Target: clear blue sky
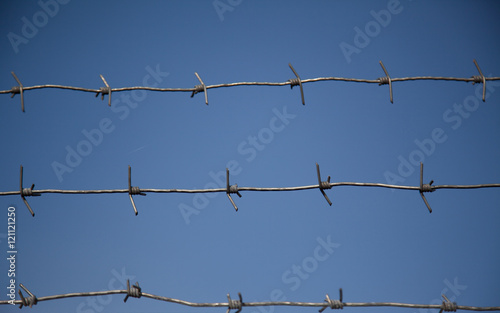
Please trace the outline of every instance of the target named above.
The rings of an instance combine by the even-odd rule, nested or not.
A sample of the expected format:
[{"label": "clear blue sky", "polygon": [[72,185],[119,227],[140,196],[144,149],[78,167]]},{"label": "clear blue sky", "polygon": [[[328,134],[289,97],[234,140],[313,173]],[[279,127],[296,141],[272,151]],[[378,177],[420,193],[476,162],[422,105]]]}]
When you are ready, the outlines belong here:
[{"label": "clear blue sky", "polygon": [[[242,192],[243,198],[233,197],[241,210],[236,213],[224,193],[195,198],[188,194],[151,194],[134,197],[140,214],[135,216],[127,195],[49,195],[27,198],[37,215],[33,219],[19,196],[0,196],[1,222],[0,299],[7,300],[7,207],[16,206],[17,240],[16,283],[23,283],[38,297],[63,293],[125,288],[118,277],[125,273],[146,292],[197,302],[226,302],[227,292],[234,298],[241,292],[245,301],[268,301],[274,289],[286,300],[321,302],[327,292],[335,300],[342,286],[346,302],[384,301],[437,304],[442,293],[460,305],[500,306],[500,227],[500,190],[439,190],[426,196],[435,211],[430,215],[417,192],[376,188],[340,187],[326,191],[334,205],[330,208],[318,190],[281,193]],[[323,180],[330,174],[332,181],[378,182],[417,186],[419,182],[418,161],[423,159],[425,183],[433,179],[436,185],[498,183],[500,179],[500,82],[488,82],[488,98],[484,104],[477,96],[483,85],[460,82],[418,81],[394,83],[394,104],[389,103],[389,86],[330,81],[304,84],[306,106],[301,105],[299,87],[242,87],[210,89],[206,107],[203,93],[190,97],[190,93],[126,92],[113,94],[113,108],[90,93],[49,89],[25,91],[26,113],[21,112],[19,96],[0,95],[1,191],[19,190],[19,164],[24,166],[25,188],[35,182],[35,189],[104,189],[127,188],[127,166],[132,165],[132,185],[144,188],[204,188],[218,183],[229,161],[232,167],[231,182],[240,186],[273,187],[317,184],[315,162],[320,163]],[[197,72],[207,85],[245,81],[283,82],[294,77],[288,65],[289,61],[303,79],[328,76],[376,79],[384,75],[378,62],[382,59],[391,77],[430,76],[468,77],[478,74],[472,59],[476,59],[486,76],[500,76],[500,3],[491,1],[259,1],[172,1],[57,1],[32,1],[3,1],[0,7],[0,90],[17,85],[9,72],[14,71],[25,86],[49,84],[101,88],[101,73],[112,88],[145,85],[190,88],[199,83],[193,72]],[[97,299],[76,298],[38,303],[32,312],[222,312],[226,309],[198,309],[146,299],[129,299],[126,305],[120,295]],[[263,311],[246,307],[243,313],[317,312],[315,308],[267,308]],[[343,308],[351,313],[385,312],[389,309]],[[87,155],[66,160],[69,151],[79,149]],[[71,171],[55,172],[54,164],[66,165]],[[395,312],[423,313],[427,310],[390,309]],[[0,306],[2,312],[18,312],[16,307]],[[85,133],[94,135],[94,144],[88,145]]]}]

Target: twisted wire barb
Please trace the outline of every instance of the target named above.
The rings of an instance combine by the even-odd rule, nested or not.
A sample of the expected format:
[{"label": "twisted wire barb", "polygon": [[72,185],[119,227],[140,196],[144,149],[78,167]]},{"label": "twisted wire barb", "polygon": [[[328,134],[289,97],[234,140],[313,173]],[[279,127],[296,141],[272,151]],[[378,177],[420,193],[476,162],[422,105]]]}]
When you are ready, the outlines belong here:
[{"label": "twisted wire barb", "polygon": [[[483,307],[459,305],[452,303],[447,299],[441,305],[437,304],[417,304],[390,302],[342,302],[338,300],[328,302],[303,302],[281,301],[247,302],[243,302],[240,294],[238,294],[240,300],[233,300],[227,295],[229,302],[202,303],[192,302],[184,300],[161,296],[143,292],[138,286],[137,282],[135,287],[138,291],[131,293],[130,284],[128,281],[129,290],[112,290],[92,292],[80,292],[38,297],[31,295],[33,299],[29,304],[35,305],[39,302],[78,297],[86,297],[107,295],[120,294],[126,294],[126,299],[130,296],[137,298],[149,298],[155,300],[173,303],[186,306],[195,307],[225,307],[227,310],[234,309],[241,311],[242,307],[279,306],[312,307],[318,307],[323,308],[328,305],[333,309],[341,309],[344,307],[392,307],[411,308],[438,309],[446,311],[462,310],[477,311],[500,311],[500,306],[488,307]],[[1,300],[0,304],[19,304],[26,307],[26,299],[12,301],[6,300]]]},{"label": "twisted wire barb", "polygon": [[135,186],[131,186],[131,169],[129,165],[128,170],[128,183],[129,187],[125,189],[74,190],[48,189],[33,190],[34,184],[29,188],[23,188],[23,169],[22,165],[20,179],[21,183],[20,190],[14,191],[0,191],[0,196],[20,195],[33,217],[34,213],[27,201],[25,197],[32,196],[40,196],[45,193],[66,194],[101,194],[128,193],[136,216],[138,212],[132,196],[137,194],[145,196],[148,193],[207,193],[222,192],[226,194],[237,212],[238,208],[230,194],[235,193],[242,198],[240,191],[256,191],[260,192],[273,191],[299,191],[313,189],[319,189],[329,204],[333,205],[324,190],[336,187],[346,186],[363,187],[373,187],[419,191],[422,198],[429,211],[433,212],[423,192],[433,192],[439,189],[468,189],[491,188],[496,188],[500,187],[500,183],[468,185],[432,185],[434,181],[432,181],[428,184],[423,184],[423,165],[421,162],[420,173],[420,186],[412,186],[362,182],[330,182],[331,177],[329,175],[327,181],[321,181],[319,166],[316,162],[318,181],[318,185],[311,185],[288,187],[240,187],[236,184],[232,185],[229,184],[229,170],[226,168],[226,187],[209,189],[179,189],[175,188],[167,189],[162,189],[140,188]]},{"label": "twisted wire barb", "polygon": [[434,76],[421,76],[394,78],[390,77],[383,63],[379,61],[385,75],[376,79],[367,79],[336,77],[322,77],[307,79],[301,79],[291,64],[288,65],[296,77],[283,82],[240,82],[205,85],[196,71],[195,74],[200,83],[192,88],[163,88],[142,86],[113,88],[110,87],[102,75],[100,76],[106,87],[101,87],[97,89],[49,84],[30,86],[24,86],[14,72],[11,72],[18,85],[8,90],[1,90],[0,94],[11,94],[11,98],[20,93],[22,109],[24,113],[24,100],[23,93],[30,90],[50,88],[70,90],[96,93],[96,97],[101,93],[101,99],[104,100],[104,95],[108,94],[108,105],[111,106],[111,92],[117,92],[139,90],[166,92],[191,92],[191,97],[198,93],[204,92],[205,96],[205,102],[208,106],[208,101],[207,90],[210,89],[241,86],[285,86],[290,85],[290,87],[299,86],[300,88],[302,104],[305,105],[304,94],[302,84],[324,81],[338,81],[362,83],[371,83],[381,85],[389,84],[390,93],[390,100],[393,104],[393,88],[392,83],[398,82],[422,80],[447,81],[472,82],[473,84],[482,83],[483,87],[482,100],[485,101],[486,87],[486,81],[493,81],[500,80],[500,77],[485,77],[476,61],[477,60],[473,60],[476,67],[480,75],[474,75],[469,78]]}]

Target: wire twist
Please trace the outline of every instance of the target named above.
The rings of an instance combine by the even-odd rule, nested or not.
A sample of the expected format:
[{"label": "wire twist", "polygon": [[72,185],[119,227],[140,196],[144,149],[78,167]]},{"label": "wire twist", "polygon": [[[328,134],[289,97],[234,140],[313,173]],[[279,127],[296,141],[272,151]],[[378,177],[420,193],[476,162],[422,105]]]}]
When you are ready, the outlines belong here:
[{"label": "wire twist", "polygon": [[379,86],[382,85],[390,84],[389,83],[389,77],[382,77],[378,78],[379,82]]},{"label": "wire twist", "polygon": [[194,89],[191,96],[192,97],[196,94],[204,91],[204,85],[196,85],[195,84]]},{"label": "wire twist", "polygon": [[20,90],[21,90],[20,86],[13,86],[11,89],[11,98],[13,98],[16,94],[20,94]]},{"label": "wire twist", "polygon": [[442,303],[441,309],[440,312],[441,313],[444,311],[447,312],[456,312],[457,308],[457,306],[456,302],[452,302],[443,294],[442,296],[444,299]]},{"label": "wire twist", "polygon": [[434,182],[432,181],[428,184],[423,184],[420,190],[422,192],[434,192],[435,190],[433,186],[431,184]]},{"label": "wire twist", "polygon": [[140,287],[138,282],[136,282],[136,284],[131,286],[129,280],[127,280],[127,294],[124,299],[123,301],[125,302],[127,301],[129,297],[140,298],[141,298],[142,294],[142,291]]},{"label": "wire twist", "polygon": [[482,77],[477,75],[475,75],[471,77],[473,80],[473,84],[482,83],[483,81]]},{"label": "wire twist", "polygon": [[23,188],[22,191],[21,195],[24,197],[33,196],[33,193],[34,183],[31,188]]},{"label": "wire twist", "polygon": [[343,295],[342,288],[340,288],[339,291],[339,300],[334,300],[330,299],[329,295],[327,293],[326,296],[325,302],[326,301],[328,305],[326,305],[318,311],[320,312],[320,313],[324,311],[328,306],[332,309],[343,309],[344,304],[343,303]]},{"label": "wire twist", "polygon": [[228,308],[226,312],[227,313],[229,313],[231,309],[238,310],[234,313],[238,313],[241,312],[243,303],[241,293],[238,293],[239,299],[240,300],[233,300],[230,298],[230,294],[228,292],[227,296],[228,300]]},{"label": "wire twist", "polygon": [[324,189],[331,189],[332,187],[329,181],[321,181],[319,185],[319,188]]},{"label": "wire twist", "polygon": [[135,195],[144,195],[141,191],[139,187],[135,186],[131,186],[130,190],[130,194]]},{"label": "wire twist", "polygon": [[300,84],[300,79],[298,78],[295,78],[287,80],[291,83],[290,84],[291,89],[293,89],[294,86],[299,86]]},{"label": "wire twist", "polygon": [[32,308],[32,306],[37,304],[38,300],[36,296],[27,289],[23,284],[19,284],[20,287],[26,291],[29,295],[29,297],[24,297],[20,289],[18,292],[21,298],[20,307],[18,308],[22,309],[23,306]]},{"label": "wire twist", "polygon": [[239,194],[238,187],[238,185],[236,184],[232,184],[234,185],[231,185],[229,189],[229,193],[234,194],[232,193]]},{"label": "wire twist", "polygon": [[109,94],[110,92],[110,88],[108,87],[100,87],[98,93],[97,91],[96,97],[98,97],[100,93],[101,94],[101,98],[102,100],[104,99],[104,95]]}]

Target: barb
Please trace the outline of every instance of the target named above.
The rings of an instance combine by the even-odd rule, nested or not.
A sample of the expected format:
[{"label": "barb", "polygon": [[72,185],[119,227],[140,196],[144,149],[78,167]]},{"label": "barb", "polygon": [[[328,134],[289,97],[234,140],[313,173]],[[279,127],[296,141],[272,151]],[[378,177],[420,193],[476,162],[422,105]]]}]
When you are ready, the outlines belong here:
[{"label": "barb", "polygon": [[23,201],[27,207],[33,217],[35,215],[31,207],[27,201],[25,197],[30,196],[41,196],[41,193],[35,192],[33,191],[35,184],[32,184],[30,188],[23,188],[23,167],[21,164],[20,169],[20,189],[19,193]]},{"label": "barb", "polygon": [[379,61],[380,64],[386,76],[384,77],[379,78],[379,85],[389,84],[390,96],[390,102],[393,103],[393,97],[392,82],[391,78],[388,73],[382,61]]},{"label": "barb", "polygon": [[229,293],[227,294],[228,302],[228,308],[226,312],[227,313],[229,313],[231,309],[233,309],[238,310],[234,313],[240,313],[242,309],[243,303],[242,297],[241,293],[238,293],[239,299],[240,300],[232,300],[230,297]]},{"label": "barb", "polygon": [[[228,302],[224,303],[217,302],[213,303],[200,303],[156,295],[143,292],[136,283],[137,287],[128,285],[128,290],[113,290],[93,292],[85,292],[71,293],[47,296],[37,298],[23,287],[37,303],[48,301],[68,298],[97,296],[119,294],[126,294],[128,296],[135,296],[157,300],[192,307],[217,307],[241,310],[241,307],[283,306],[306,307],[317,307],[322,308],[326,305],[330,307],[330,303],[320,302],[296,302],[286,301],[276,302],[272,301],[262,302],[243,302],[239,293],[239,300],[231,300],[228,293]],[[451,304],[451,307],[447,302],[443,304],[418,304],[387,302],[361,302],[355,303],[341,302],[342,307],[394,307],[409,308],[413,309],[417,308],[432,309],[457,310],[480,311],[500,311],[500,306],[488,307],[482,307]],[[12,301],[16,304],[26,305],[26,301],[32,301],[27,298],[21,298],[23,299]],[[8,300],[1,300],[0,305],[5,304],[10,304]],[[135,291],[129,287],[132,287],[140,291]],[[336,303],[337,300],[333,300],[332,303]]]},{"label": "barb", "polygon": [[205,96],[205,102],[207,106],[208,104],[207,87],[204,83],[196,71],[195,74],[196,76],[200,82],[200,85],[197,85],[195,86],[193,92],[192,90],[191,98],[196,94],[203,91]]},{"label": "barb", "polygon": [[130,282],[127,278],[127,294],[123,301],[126,303],[129,297],[141,298],[142,294],[142,290],[140,287],[138,282],[137,281],[135,285],[130,286]]},{"label": "barb", "polygon": [[21,102],[22,112],[25,112],[24,105],[24,99],[23,92],[24,88],[22,84],[14,72],[12,71],[11,73],[14,78],[18,84],[19,86],[12,87],[10,91],[11,95],[11,99],[12,98],[17,94],[19,93],[21,98]]},{"label": "barb", "polygon": [[238,208],[235,203],[231,196],[231,193],[236,193],[241,199],[242,195],[239,192],[237,184],[231,185],[230,186],[229,179],[229,171],[227,167],[226,169],[226,192],[227,196],[232,204],[235,210],[238,211]]},{"label": "barb", "polygon": [[443,311],[448,312],[456,312],[457,308],[457,306],[456,302],[454,302],[452,303],[443,293],[442,296],[444,299],[442,303],[441,309],[439,313],[442,313]]},{"label": "barb", "polygon": [[426,198],[425,197],[424,192],[433,192],[435,188],[432,185],[434,181],[432,180],[428,183],[430,184],[423,184],[423,164],[424,163],[420,162],[420,189],[419,191],[422,198],[429,211],[429,213],[432,213],[432,210]]},{"label": "barb", "polygon": [[39,196],[44,193],[65,194],[101,194],[128,193],[137,216],[137,211],[132,196],[136,194],[143,195],[147,193],[205,193],[222,192],[226,193],[236,211],[239,210],[231,196],[232,193],[236,193],[241,198],[239,191],[256,191],[260,192],[271,191],[299,191],[313,189],[320,189],[326,200],[331,206],[331,201],[323,190],[342,186],[365,187],[376,187],[383,188],[420,191],[419,192],[430,213],[432,210],[423,193],[426,192],[432,192],[438,189],[468,189],[491,188],[496,188],[500,187],[500,183],[468,185],[440,185],[432,186],[433,180],[428,184],[423,184],[423,164],[421,164],[420,186],[391,185],[393,184],[361,182],[330,182],[330,177],[325,181],[321,181],[319,169],[319,165],[316,164],[318,179],[318,185],[310,185],[290,187],[240,187],[236,184],[232,185],[229,184],[229,171],[226,167],[226,184],[225,188],[204,189],[143,189],[131,186],[131,169],[129,166],[129,185],[127,189],[111,189],[89,190],[71,190],[49,189],[34,190],[34,184],[29,188],[22,188],[23,168],[21,165],[20,186],[20,191],[0,191],[0,196],[21,195],[31,214],[34,216],[33,211],[27,202],[24,196]]},{"label": "barb", "polygon": [[287,81],[291,83],[290,86],[292,90],[294,86],[299,85],[300,87],[301,96],[302,104],[305,105],[304,95],[303,91],[302,82],[299,76],[291,64],[290,62],[289,65],[289,66],[295,75],[297,77],[294,79],[290,79]]},{"label": "barb", "polygon": [[37,304],[38,300],[36,296],[27,289],[23,284],[19,284],[19,285],[25,292],[29,294],[29,295],[30,296],[25,298],[20,289],[18,292],[21,298],[21,300],[19,300],[20,304],[20,309],[24,306],[32,308],[32,306]]},{"label": "barb", "polygon": [[320,171],[318,163],[316,163],[317,174],[318,178],[318,185],[321,192],[331,207],[332,203],[324,191],[324,189],[331,189],[332,187],[330,184],[330,176],[328,176],[327,181],[322,181],[321,178]]},{"label": "barb", "polygon": [[341,287],[339,290],[339,300],[331,300],[328,294],[326,294],[326,297],[325,302],[327,302],[327,305],[326,305],[319,310],[320,313],[324,311],[328,306],[332,309],[343,309],[344,304],[343,301],[343,291]]},{"label": "barb", "polygon": [[146,196],[146,194],[142,192],[140,188],[138,187],[131,186],[131,168],[132,167],[128,166],[128,183],[129,189],[128,187],[129,197],[130,199],[136,216],[138,215],[138,211],[137,209],[134,201],[132,195],[137,195]]},{"label": "barb", "polygon": [[481,76],[472,76],[472,77],[474,80],[473,84],[478,83],[483,83],[483,90],[482,97],[482,101],[485,102],[486,83],[486,79],[481,70],[478,64],[475,59],[473,61],[480,75]]},{"label": "barb", "polygon": [[104,83],[106,87],[101,87],[97,93],[96,94],[96,98],[100,93],[101,95],[101,100],[104,100],[104,95],[107,94],[108,94],[108,106],[111,107],[111,94],[112,90],[107,82],[103,76],[104,75],[100,75],[100,77]]},{"label": "barb", "polygon": [[486,85],[486,81],[493,81],[500,80],[500,77],[485,77],[474,59],[474,63],[480,75],[467,78],[453,77],[429,76],[422,76],[395,78],[391,78],[382,62],[379,62],[386,76],[375,79],[367,79],[336,77],[322,77],[307,79],[301,79],[290,63],[289,66],[297,77],[284,82],[240,82],[217,84],[208,86],[204,84],[199,75],[195,72],[196,76],[201,83],[192,88],[162,88],[139,86],[132,87],[110,88],[103,76],[101,78],[106,86],[95,89],[79,87],[49,84],[24,87],[15,74],[11,72],[19,85],[7,90],[1,90],[0,94],[11,94],[11,97],[19,93],[21,96],[21,106],[24,113],[24,106],[23,91],[48,88],[71,90],[95,93],[97,97],[100,93],[103,100],[105,94],[109,94],[108,105],[111,105],[111,92],[117,92],[139,90],[166,92],[191,92],[191,98],[197,93],[205,92],[205,102],[208,106],[208,101],[207,90],[210,89],[241,86],[285,86],[290,85],[290,88],[299,84],[301,91],[301,96],[302,104],[305,104],[302,84],[307,83],[311,83],[323,81],[337,81],[363,83],[370,83],[382,85],[389,84],[391,104],[393,103],[392,88],[392,83],[397,82],[424,80],[449,81],[470,82],[474,84],[479,83],[483,83],[483,101],[485,101]]}]

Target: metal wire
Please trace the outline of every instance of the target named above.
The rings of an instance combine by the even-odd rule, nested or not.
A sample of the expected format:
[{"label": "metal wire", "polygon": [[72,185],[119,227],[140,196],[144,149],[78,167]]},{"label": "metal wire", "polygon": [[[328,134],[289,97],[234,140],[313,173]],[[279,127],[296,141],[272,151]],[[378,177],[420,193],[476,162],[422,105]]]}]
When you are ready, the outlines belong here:
[{"label": "metal wire", "polygon": [[[198,73],[194,73],[201,84],[191,88],[160,88],[143,86],[111,88],[103,76],[100,76],[106,87],[101,87],[97,89],[49,84],[30,86],[25,87],[13,71],[12,74],[18,85],[8,90],[1,90],[0,94],[11,94],[11,98],[20,93],[22,109],[24,113],[24,91],[51,88],[95,93],[104,99],[104,95],[108,94],[108,105],[111,106],[111,96],[112,92],[140,90],[164,92],[192,92],[191,97],[202,91],[205,95],[205,102],[208,106],[207,90],[211,89],[241,86],[300,86],[302,104],[305,104],[304,95],[302,84],[324,81],[338,81],[362,83],[375,83],[381,85],[389,84],[390,99],[393,103],[393,88],[392,83],[398,82],[422,80],[471,82],[483,84],[483,102],[485,98],[486,82],[500,80],[500,77],[485,77],[475,60],[473,61],[480,75],[469,78],[421,76],[412,77],[392,78],[381,61],[379,62],[386,76],[375,79],[366,79],[335,77],[321,77],[302,80],[290,63],[289,66],[296,77],[285,82],[240,82],[209,85],[205,85]],[[241,198],[239,191],[298,191],[312,189],[319,189],[329,204],[333,205],[324,190],[342,186],[371,187],[410,190],[418,190],[430,212],[433,212],[425,197],[423,192],[432,192],[438,189],[471,189],[500,187],[500,184],[454,185],[440,185],[432,186],[433,180],[428,184],[423,184],[423,164],[420,169],[420,186],[408,186],[377,183],[345,182],[330,183],[330,175],[326,181],[321,180],[319,165],[317,164],[318,185],[311,185],[291,187],[240,187],[236,184],[229,186],[229,170],[226,169],[227,181],[227,188],[203,189],[143,189],[131,186],[131,171],[129,166],[129,189],[73,190],[45,189],[34,190],[34,184],[29,188],[23,188],[23,169],[21,165],[20,184],[20,190],[0,192],[0,196],[15,195],[20,195],[30,212],[34,216],[33,211],[25,198],[31,196],[39,196],[44,193],[73,194],[87,194],[128,193],[136,215],[138,214],[132,195],[146,195],[146,193],[196,193],[225,192],[237,212],[238,208],[230,195],[236,193]],[[0,304],[19,304],[21,308],[25,306],[31,307],[39,302],[76,297],[85,297],[118,294],[126,294],[125,303],[129,297],[139,298],[143,297],[193,307],[227,307],[227,313],[232,309],[239,313],[244,306],[278,306],[321,307],[320,313],[329,306],[333,309],[341,309],[345,307],[391,307],[437,309],[448,311],[464,310],[477,311],[500,311],[500,306],[494,307],[479,307],[459,305],[452,303],[443,295],[444,300],[442,304],[417,304],[386,302],[352,303],[342,302],[342,290],[340,290],[340,300],[331,300],[327,294],[325,302],[243,302],[239,293],[239,300],[233,300],[227,295],[228,303],[198,303],[146,293],[143,293],[138,283],[132,287],[127,280],[127,290],[115,290],[92,292],[72,293],[48,296],[38,298],[20,283],[20,287],[28,293],[30,297],[24,297],[19,289],[20,300],[10,301],[1,299]]]},{"label": "metal wire", "polygon": [[226,188],[200,189],[180,189],[176,188],[164,189],[140,188],[131,185],[131,170],[130,165],[128,171],[128,182],[129,188],[125,189],[74,190],[46,189],[35,190],[33,185],[29,188],[23,188],[23,166],[21,166],[20,173],[20,189],[17,191],[0,191],[0,196],[20,195],[33,217],[34,213],[27,201],[25,197],[32,196],[39,196],[45,193],[62,194],[103,194],[128,193],[136,216],[138,212],[132,196],[137,194],[145,196],[148,193],[210,193],[221,192],[226,193],[235,210],[239,210],[230,194],[236,194],[240,197],[242,197],[239,191],[256,191],[260,192],[275,191],[299,191],[313,189],[319,189],[329,204],[332,205],[332,203],[326,194],[324,190],[343,186],[366,187],[373,187],[419,191],[422,198],[429,211],[433,212],[423,193],[425,192],[433,192],[439,189],[468,189],[491,188],[496,188],[500,187],[500,183],[468,185],[432,185],[433,181],[428,184],[423,184],[423,163],[420,164],[420,186],[415,186],[397,185],[380,183],[358,182],[330,182],[330,175],[326,181],[322,181],[318,163],[316,167],[318,179],[318,185],[311,185],[288,187],[240,187],[236,184],[229,186],[229,170],[226,169]]},{"label": "metal wire", "polygon": [[[33,217],[34,213],[25,197],[39,196],[45,193],[72,194],[95,194],[128,193],[136,215],[138,214],[132,195],[146,195],[146,193],[196,193],[225,192],[237,212],[237,206],[230,195],[235,193],[241,198],[239,191],[297,191],[313,189],[319,189],[329,204],[333,204],[323,190],[343,186],[370,187],[410,190],[418,190],[430,213],[432,210],[425,197],[423,192],[432,192],[438,189],[471,189],[500,187],[500,184],[454,185],[440,185],[432,186],[433,180],[428,184],[423,184],[423,163],[420,168],[420,186],[410,186],[375,183],[349,182],[341,182],[331,183],[329,175],[327,181],[322,181],[318,164],[316,164],[318,180],[318,185],[311,185],[291,187],[240,187],[236,184],[229,186],[229,170],[226,168],[227,184],[226,188],[204,189],[141,189],[137,187],[131,186],[131,170],[129,166],[128,189],[72,190],[48,189],[34,190],[34,184],[29,188],[23,188],[23,167],[21,166],[19,191],[10,191],[0,192],[0,196],[20,195]],[[500,81],[500,77],[485,77],[475,60],[473,61],[480,75],[469,78],[423,76],[394,78],[390,77],[383,63],[379,62],[386,76],[375,79],[366,79],[335,77],[321,77],[309,79],[302,79],[290,63],[289,66],[296,77],[284,82],[240,82],[209,85],[205,85],[198,73],[194,73],[201,84],[190,88],[160,88],[143,86],[111,88],[104,77],[100,76],[106,87],[95,89],[71,86],[49,84],[30,86],[25,87],[13,71],[11,72],[18,85],[13,87],[9,90],[1,90],[0,94],[11,94],[11,98],[19,93],[21,97],[21,108],[24,113],[24,91],[51,88],[96,93],[96,98],[100,93],[102,101],[108,94],[108,105],[111,106],[111,96],[112,92],[140,90],[164,92],[191,92],[191,98],[197,93],[204,92],[205,102],[208,106],[207,90],[211,89],[241,86],[300,86],[302,104],[305,104],[303,88],[302,84],[326,81],[337,81],[363,83],[373,83],[381,85],[389,84],[390,99],[393,103],[393,88],[392,83],[398,82],[424,80],[443,81],[456,81],[478,83],[483,83],[483,101],[485,101],[486,81]],[[468,310],[473,311],[500,311],[500,306],[492,307],[480,307],[459,305],[452,303],[443,295],[444,301],[440,304],[416,304],[389,302],[350,303],[342,301],[342,290],[340,290],[340,300],[331,300],[327,294],[325,302],[243,302],[239,293],[239,300],[232,300],[228,294],[228,303],[199,303],[145,293],[138,284],[131,286],[127,280],[127,290],[113,290],[93,292],[69,293],[42,297],[38,298],[20,283],[20,287],[28,293],[30,297],[25,297],[19,289],[20,300],[0,300],[0,304],[19,304],[21,309],[24,305],[31,307],[39,302],[76,297],[86,297],[119,294],[126,294],[124,302],[130,297],[139,298],[143,297],[193,307],[227,307],[227,313],[234,309],[239,313],[244,306],[254,307],[261,306],[277,306],[320,307],[319,313],[329,307],[333,309],[341,309],[345,307],[393,307],[431,309],[440,309],[440,313],[444,311]]]},{"label": "metal wire", "polygon": [[[111,189],[89,190],[72,190],[50,189],[43,189],[37,190],[33,189],[33,193],[43,194],[44,193],[69,194],[101,194],[124,193],[129,193],[129,189]],[[329,184],[330,187],[350,186],[361,187],[379,187],[393,189],[416,190],[420,190],[420,187],[416,186],[394,185],[390,184],[378,183],[348,182],[338,182]],[[146,193],[201,193],[226,192],[226,188],[200,189],[179,189],[175,188],[169,189],[163,189],[141,188],[141,192]],[[320,185],[304,185],[306,186],[284,187],[242,187],[238,186],[238,191],[297,191],[313,189],[319,189]],[[431,186],[435,189],[470,189],[487,188],[500,187],[500,183],[494,183],[492,184],[462,185],[441,185]],[[0,191],[0,196],[15,195],[19,195],[20,191]]]},{"label": "metal wire", "polygon": [[[285,82],[242,82],[226,83],[211,85],[207,85],[205,89],[212,89],[228,87],[245,86],[284,86],[291,85],[292,82],[287,81]],[[192,92],[198,90],[195,88],[164,88],[140,86],[131,87],[111,88],[111,92],[117,92],[139,90],[166,92]],[[397,82],[423,80],[448,81],[475,82],[474,78],[443,77],[421,76],[415,77],[391,78],[392,82]],[[300,81],[303,83],[307,83],[323,81],[337,81],[380,84],[380,79],[366,79],[337,77],[317,77],[319,78],[303,79]],[[100,93],[100,89],[85,88],[81,87],[68,86],[49,84],[23,87],[24,91],[30,90],[51,88],[56,89],[62,89],[80,91],[95,93]],[[500,77],[485,77],[485,80],[490,81],[500,80]],[[10,90],[0,90],[0,94],[8,94],[13,91],[9,89]]]},{"label": "metal wire", "polygon": [[[193,307],[224,307],[230,309],[236,309],[242,307],[281,306],[310,307],[321,307],[320,313],[332,302],[327,294],[325,302],[303,302],[281,301],[243,302],[239,293],[239,300],[233,300],[227,295],[229,302],[201,303],[194,302],[151,294],[142,292],[142,289],[137,282],[134,289],[130,288],[130,282],[127,280],[128,290],[114,290],[91,292],[83,292],[71,293],[47,296],[37,298],[23,286],[24,290],[29,293],[32,298],[30,304],[34,305],[40,302],[67,298],[99,296],[118,294],[126,294],[124,301],[130,297],[140,298],[141,297]],[[442,304],[417,304],[390,302],[343,302],[340,300],[341,305],[337,308],[348,307],[391,307],[433,309],[439,309],[447,311],[465,310],[474,311],[500,311],[500,306],[488,307],[483,307],[459,305],[452,303],[443,295],[444,300]],[[26,305],[26,300],[19,290],[22,299],[13,301],[5,300],[0,301],[0,304],[15,304]]]},{"label": "metal wire", "polygon": [[385,76],[375,79],[367,79],[336,77],[322,77],[307,79],[301,79],[296,70],[289,64],[290,68],[296,77],[285,82],[238,82],[209,85],[205,85],[198,74],[194,73],[201,84],[197,85],[192,88],[162,88],[142,86],[114,88],[110,87],[102,75],[100,76],[106,86],[97,89],[49,84],[30,86],[24,86],[14,72],[11,72],[18,85],[13,87],[9,90],[1,90],[0,94],[11,94],[11,98],[16,94],[21,94],[21,106],[24,113],[24,105],[23,92],[31,90],[49,88],[71,90],[95,93],[97,97],[100,93],[103,100],[106,93],[109,96],[108,103],[111,107],[111,92],[117,92],[139,90],[166,92],[191,92],[191,98],[197,93],[205,93],[205,102],[208,106],[208,101],[207,90],[210,89],[241,86],[285,86],[290,85],[291,87],[299,85],[301,93],[302,104],[305,104],[304,95],[302,84],[324,81],[338,81],[362,83],[370,83],[382,85],[388,84],[390,89],[390,101],[393,102],[392,83],[398,82],[422,80],[445,81],[453,81],[479,83],[483,83],[483,95],[482,100],[485,101],[486,85],[486,81],[493,81],[500,80],[500,77],[485,77],[476,61],[477,60],[473,60],[476,67],[480,75],[476,75],[469,78],[434,76],[423,76],[394,78],[390,77],[385,67],[381,61],[379,62],[384,72]]}]

